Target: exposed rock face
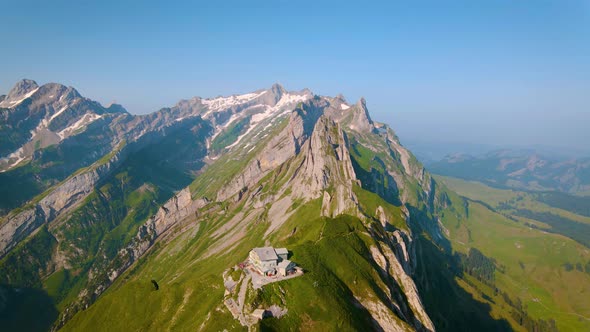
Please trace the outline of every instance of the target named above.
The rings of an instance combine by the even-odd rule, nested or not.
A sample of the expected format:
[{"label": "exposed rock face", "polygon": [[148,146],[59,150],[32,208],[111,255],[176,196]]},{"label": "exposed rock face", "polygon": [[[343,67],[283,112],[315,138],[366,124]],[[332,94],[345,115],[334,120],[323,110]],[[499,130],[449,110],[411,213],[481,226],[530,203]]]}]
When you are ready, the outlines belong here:
[{"label": "exposed rock face", "polygon": [[302,149],[302,153],[305,157],[303,162],[296,172],[300,179],[297,186],[293,186],[293,191],[297,196],[314,198],[318,196],[332,184],[334,188],[332,194],[324,194],[322,214],[328,216],[335,216],[341,214],[345,211],[354,211],[356,207],[356,198],[352,190],[352,184],[356,178],[350,159],[343,133],[338,124],[323,115],[318,121],[308,142]]},{"label": "exposed rock face", "polygon": [[8,108],[16,104],[17,102],[22,100],[39,88],[39,87],[35,81],[27,79],[23,79],[15,84],[15,85],[0,103],[0,107],[4,107]]},{"label": "exposed rock face", "polygon": [[66,210],[82,200],[90,193],[94,190],[96,183],[118,166],[123,159],[120,152],[116,154],[107,162],[89,170],[73,176],[42,199],[37,203],[21,212],[7,216],[0,226],[0,257],[4,256],[13,247],[38,227],[53,220],[63,214]]},{"label": "exposed rock face", "polygon": [[351,129],[362,133],[366,133],[370,132],[374,128],[372,120],[371,120],[366,106],[366,102],[364,98],[361,98],[355,106],[352,119],[350,126]]},{"label": "exposed rock face", "polygon": [[[423,306],[415,284],[411,277],[404,269],[398,258],[391,249],[390,244],[381,242],[379,248],[372,247],[371,252],[375,261],[383,270],[386,273],[394,279],[401,287],[409,305],[409,308],[402,305],[398,307],[399,313],[408,323],[413,321],[414,329],[421,331],[435,331],[434,326],[426,312]],[[398,296],[395,294],[387,294],[392,304]]]},{"label": "exposed rock face", "polygon": [[289,114],[288,123],[286,127],[271,139],[262,151],[247,165],[245,170],[242,172],[227,185],[220,190],[217,197],[218,201],[222,201],[238,193],[244,188],[248,188],[254,185],[268,173],[299,153],[303,144],[307,141],[317,120],[319,115],[318,106],[311,103],[307,103],[306,110],[300,108]]},{"label": "exposed rock face", "polygon": [[395,315],[383,302],[377,301],[372,301],[369,299],[365,299],[359,296],[355,299],[359,302],[359,306],[366,308],[371,314],[374,320],[374,329],[378,331],[394,332],[405,331],[411,331],[412,329],[408,324],[404,324],[404,322]]},{"label": "exposed rock face", "polygon": [[295,114],[291,114],[287,127],[281,131],[278,135],[274,136],[258,156],[251,161],[242,172],[227,185],[223,189],[218,192],[217,200],[222,201],[236,194],[244,188],[248,188],[255,184],[270,171],[282,164],[288,159],[293,157],[298,153],[301,141],[305,139],[303,128],[303,119],[299,116]]},{"label": "exposed rock face", "polygon": [[193,215],[196,210],[204,206],[209,202],[205,199],[192,200],[189,188],[185,188],[169,200],[158,210],[157,214],[153,216],[140,227],[134,240],[127,248],[123,249],[119,252],[119,258],[124,262],[122,265],[114,267],[108,274],[111,282],[149,249],[156,239],[172,227],[187,217]]},{"label": "exposed rock face", "polygon": [[[310,110],[314,107],[322,110],[321,114],[314,123],[312,131],[302,129],[303,120],[293,112],[287,127],[269,143],[265,149],[248,165],[245,172],[240,174],[232,181],[232,185],[225,187],[218,196],[218,200],[224,200],[238,194],[241,189],[252,187],[270,171],[289,161],[296,167],[293,175],[285,185],[291,190],[290,194],[276,201],[266,201],[270,204],[269,215],[273,222],[267,234],[278,227],[290,215],[284,203],[300,198],[307,200],[322,197],[321,215],[333,217],[346,213],[365,218],[359,210],[357,199],[352,189],[353,185],[358,182],[351,159],[346,135],[340,126],[345,123],[350,131],[370,135],[375,127],[366,112],[365,102],[361,101],[347,113],[332,107],[329,103],[313,102],[307,104],[302,108]],[[410,235],[399,230],[393,230],[390,234],[391,238],[380,243],[380,247],[372,249],[376,261],[383,269],[403,290],[403,294],[389,293],[389,303],[375,302],[358,296],[361,305],[369,309],[381,329],[395,331],[408,329],[396,316],[402,317],[415,329],[423,331],[434,331],[434,327],[425,311],[411,276],[415,265]],[[423,168],[412,164],[409,152],[398,143],[397,137],[386,137],[385,142],[400,159],[400,163],[403,174],[391,172],[402,184],[406,176],[426,185],[427,191],[430,190],[430,179],[426,177]],[[390,227],[383,208],[379,207],[375,213],[385,229]],[[388,189],[397,192],[396,182],[390,180]],[[393,313],[390,308],[397,308]]]}]

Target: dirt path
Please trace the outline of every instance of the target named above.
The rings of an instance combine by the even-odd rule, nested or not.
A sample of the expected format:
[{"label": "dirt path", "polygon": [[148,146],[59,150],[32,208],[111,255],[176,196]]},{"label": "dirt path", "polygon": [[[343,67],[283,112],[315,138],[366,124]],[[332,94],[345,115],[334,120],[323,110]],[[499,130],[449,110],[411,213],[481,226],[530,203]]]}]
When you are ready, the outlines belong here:
[{"label": "dirt path", "polygon": [[251,277],[248,273],[242,283],[238,295],[238,303],[239,317],[240,323],[244,326],[248,326],[249,322],[243,312],[245,301],[246,294],[248,285],[250,281]]},{"label": "dirt path", "polygon": [[534,298],[532,301],[537,303],[541,305],[544,308],[551,313],[557,313],[573,315],[581,318],[585,320],[590,321],[590,318],[574,312],[570,312],[562,311],[552,310],[543,303],[537,298]]},{"label": "dirt path", "polygon": [[[532,298],[532,301],[537,303],[550,313],[558,313],[572,315],[576,316],[585,320],[590,321],[590,318],[575,312],[569,312],[565,311],[553,310],[547,306],[537,298]],[[528,291],[528,287],[523,286],[518,283],[510,278],[505,279],[514,285],[514,286],[518,287],[522,291],[526,292],[527,295],[532,296],[532,294]]]}]

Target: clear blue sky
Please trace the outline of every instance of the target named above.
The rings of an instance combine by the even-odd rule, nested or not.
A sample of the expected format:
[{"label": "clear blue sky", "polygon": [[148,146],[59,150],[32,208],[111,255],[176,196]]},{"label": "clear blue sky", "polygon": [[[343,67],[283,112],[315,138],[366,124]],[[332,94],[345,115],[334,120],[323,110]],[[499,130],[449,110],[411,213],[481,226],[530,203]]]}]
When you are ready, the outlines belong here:
[{"label": "clear blue sky", "polygon": [[38,83],[57,82],[76,87],[84,96],[106,103],[117,101],[133,113],[147,113],[196,95],[207,97],[252,91],[279,82],[288,89],[297,90],[307,87],[324,96],[342,93],[352,102],[364,95],[374,119],[389,123],[405,140],[444,141],[465,141],[488,144],[530,145],[535,144],[588,148],[590,139],[590,0],[506,0],[343,2],[319,1],[215,1],[201,2],[93,1],[23,1],[3,0],[0,12],[0,93],[5,93],[21,78],[35,79]]}]

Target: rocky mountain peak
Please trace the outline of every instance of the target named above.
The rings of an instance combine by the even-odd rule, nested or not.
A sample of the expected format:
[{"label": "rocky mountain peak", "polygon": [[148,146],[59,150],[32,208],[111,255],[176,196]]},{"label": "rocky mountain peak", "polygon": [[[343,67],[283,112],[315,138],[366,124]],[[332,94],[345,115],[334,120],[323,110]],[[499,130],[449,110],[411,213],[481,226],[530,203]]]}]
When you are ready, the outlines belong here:
[{"label": "rocky mountain peak", "polygon": [[0,107],[11,107],[15,106],[22,101],[34,93],[39,87],[35,81],[27,79],[23,79],[15,84],[15,86],[10,90],[8,94],[0,103]]},{"label": "rocky mountain peak", "polygon": [[80,93],[74,88],[72,87],[68,87],[66,90],[66,98],[71,99],[80,98],[82,97]]},{"label": "rocky mountain peak", "polygon": [[341,94],[339,94],[334,98],[337,100],[341,102],[342,103],[348,104],[347,103],[347,101],[343,94],[339,93]]},{"label": "rocky mountain peak", "polygon": [[48,83],[41,86],[36,94],[37,104],[43,104],[52,103],[58,101],[65,104],[72,101],[83,97],[75,88],[66,86],[58,83]]},{"label": "rocky mountain peak", "polygon": [[279,95],[281,95],[287,92],[283,86],[279,83],[275,83],[271,86],[270,91],[273,93]]},{"label": "rocky mountain peak", "polygon": [[267,92],[263,94],[258,98],[260,103],[272,106],[276,105],[281,99],[284,95],[288,93],[288,92],[283,86],[278,83],[274,83],[270,88],[265,91]]},{"label": "rocky mountain peak", "polygon": [[10,91],[8,95],[9,98],[21,97],[34,90],[38,88],[39,87],[37,83],[33,80],[27,79],[23,79],[18,82],[15,85]]},{"label": "rocky mountain peak", "polygon": [[370,132],[374,128],[374,124],[370,117],[366,104],[366,100],[362,97],[351,109],[353,113],[351,122],[350,124],[351,128],[363,133]]},{"label": "rocky mountain peak", "polygon": [[366,103],[366,99],[363,97],[362,96],[359,100],[358,102],[357,100],[356,106],[363,110],[366,113],[368,113]]},{"label": "rocky mountain peak", "polygon": [[112,103],[106,107],[107,111],[110,113],[128,113],[126,109],[121,105],[116,103]]}]

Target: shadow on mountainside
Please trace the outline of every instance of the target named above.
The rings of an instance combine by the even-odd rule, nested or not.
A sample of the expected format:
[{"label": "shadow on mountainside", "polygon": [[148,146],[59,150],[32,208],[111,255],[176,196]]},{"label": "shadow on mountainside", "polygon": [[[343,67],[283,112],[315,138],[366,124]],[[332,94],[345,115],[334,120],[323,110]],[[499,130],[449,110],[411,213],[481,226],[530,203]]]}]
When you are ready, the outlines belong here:
[{"label": "shadow on mountainside", "polygon": [[417,266],[414,278],[425,309],[438,331],[512,331],[510,324],[504,319],[499,320],[492,317],[490,305],[474,299],[472,295],[459,286],[455,277],[462,277],[462,270],[457,259],[452,256],[450,242],[445,237],[437,238],[437,244],[430,239],[421,225],[436,225],[437,221],[431,219],[422,211],[410,208],[414,222],[412,223],[413,233],[418,235],[414,238],[416,249],[416,256]]},{"label": "shadow on mountainside", "polygon": [[45,291],[32,288],[17,288],[6,285],[0,285],[0,326],[2,331],[49,331],[52,325],[58,316],[58,311],[51,297]]}]

